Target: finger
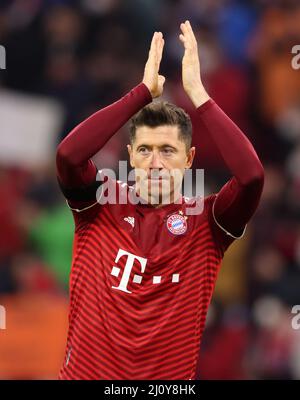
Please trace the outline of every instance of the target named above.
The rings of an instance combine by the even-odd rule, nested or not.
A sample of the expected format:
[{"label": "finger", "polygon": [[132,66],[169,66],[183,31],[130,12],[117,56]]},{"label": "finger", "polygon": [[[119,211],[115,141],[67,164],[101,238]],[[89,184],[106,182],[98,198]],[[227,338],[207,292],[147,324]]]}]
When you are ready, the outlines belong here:
[{"label": "finger", "polygon": [[189,20],[186,20],[184,25],[185,25],[187,32],[188,35],[190,39],[194,44],[197,43],[196,38],[191,25]]},{"label": "finger", "polygon": [[164,46],[164,40],[165,39],[161,38],[158,44],[157,55],[157,59],[158,67],[159,67],[162,57],[163,50]]},{"label": "finger", "polygon": [[183,36],[185,35],[180,34],[179,37],[179,38],[183,45],[185,51],[186,51],[190,48],[189,47],[187,43],[187,39]]},{"label": "finger", "polygon": [[196,40],[188,20],[185,21],[185,22],[180,25],[183,34],[186,39],[188,45],[191,46],[195,45],[196,44]]},{"label": "finger", "polygon": [[154,32],[151,42],[149,52],[149,57],[152,56],[156,45],[157,36],[157,32]]},{"label": "finger", "polygon": [[180,25],[180,29],[181,29],[183,35],[187,37],[188,36],[188,32],[187,27],[185,23],[181,23]]},{"label": "finger", "polygon": [[180,27],[182,32],[182,37],[181,35],[182,40],[185,45],[185,48],[191,48],[193,43],[192,38],[189,31],[188,32],[188,28],[186,24],[187,23],[181,23]]},{"label": "finger", "polygon": [[151,67],[157,72],[158,72],[160,63],[162,57],[162,53],[164,45],[164,40],[161,32],[158,32],[157,35],[155,48],[154,46],[153,51],[153,56],[150,62]]},{"label": "finger", "polygon": [[182,43],[183,43],[185,50],[192,50],[193,48],[193,44],[191,39],[186,31],[186,30],[183,26],[182,31],[183,33],[179,35],[179,38]]},{"label": "finger", "polygon": [[160,75],[158,77],[160,85],[162,85],[163,86],[165,82],[166,78],[164,77],[166,76]]},{"label": "finger", "polygon": [[180,34],[179,37],[180,41],[185,45],[186,43],[186,39],[184,35],[182,34]]},{"label": "finger", "polygon": [[159,48],[159,42],[160,42],[162,37],[162,33],[160,32],[155,32],[153,36],[149,53],[149,57],[148,59],[149,63],[153,66],[157,65],[158,60]]}]

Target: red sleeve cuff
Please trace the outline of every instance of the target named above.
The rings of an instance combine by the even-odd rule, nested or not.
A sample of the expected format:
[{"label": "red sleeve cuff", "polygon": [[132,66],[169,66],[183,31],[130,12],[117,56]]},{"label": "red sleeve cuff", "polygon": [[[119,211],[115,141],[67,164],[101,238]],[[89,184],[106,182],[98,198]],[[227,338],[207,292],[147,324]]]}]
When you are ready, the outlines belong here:
[{"label": "red sleeve cuff", "polygon": [[133,89],[138,92],[144,100],[145,104],[152,102],[152,96],[150,91],[146,85],[142,82],[141,82]]},{"label": "red sleeve cuff", "polygon": [[197,113],[202,113],[215,104],[215,101],[212,99],[208,99],[206,102],[201,105],[196,109]]}]

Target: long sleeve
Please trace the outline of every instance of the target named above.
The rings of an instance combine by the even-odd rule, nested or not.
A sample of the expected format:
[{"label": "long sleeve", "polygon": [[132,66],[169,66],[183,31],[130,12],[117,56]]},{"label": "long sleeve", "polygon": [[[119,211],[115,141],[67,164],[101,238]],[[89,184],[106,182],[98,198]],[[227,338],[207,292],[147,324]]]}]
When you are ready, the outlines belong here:
[{"label": "long sleeve", "polygon": [[95,180],[96,174],[96,168],[91,159],[121,127],[137,112],[152,100],[151,94],[146,85],[141,83],[120,99],[112,104],[96,112],[73,129],[63,140],[58,146],[56,156],[57,176],[61,187],[74,189],[84,187],[89,185]]},{"label": "long sleeve", "polygon": [[201,135],[209,135],[222,157],[226,166],[233,176],[221,189],[217,194],[212,208],[215,225],[224,230],[225,233],[234,237],[240,236],[243,231],[245,226],[255,211],[258,205],[264,184],[264,169],[252,145],[248,139],[232,120],[228,117],[212,99],[211,99],[196,109],[192,116],[196,126],[202,126],[204,129],[193,134],[199,135],[201,141]]}]

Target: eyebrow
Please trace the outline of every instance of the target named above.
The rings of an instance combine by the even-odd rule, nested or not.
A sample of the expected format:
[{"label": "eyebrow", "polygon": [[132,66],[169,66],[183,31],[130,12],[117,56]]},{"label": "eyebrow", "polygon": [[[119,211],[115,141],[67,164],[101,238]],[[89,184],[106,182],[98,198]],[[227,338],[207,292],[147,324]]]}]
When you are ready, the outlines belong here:
[{"label": "eyebrow", "polygon": [[[158,147],[160,148],[167,148],[165,147],[171,148],[176,151],[178,150],[177,148],[169,144],[163,144]],[[148,149],[152,147],[151,145],[144,144],[140,144],[139,146],[138,144],[137,150],[142,147],[144,147]]]}]

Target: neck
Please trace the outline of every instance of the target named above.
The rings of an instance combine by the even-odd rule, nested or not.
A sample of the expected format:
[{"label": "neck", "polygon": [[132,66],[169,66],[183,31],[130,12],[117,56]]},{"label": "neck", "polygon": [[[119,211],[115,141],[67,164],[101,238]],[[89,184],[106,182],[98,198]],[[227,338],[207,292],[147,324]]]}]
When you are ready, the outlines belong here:
[{"label": "neck", "polygon": [[140,190],[140,188],[135,186],[135,190],[138,196],[142,199],[143,199],[143,203],[145,203],[149,205],[151,205],[155,208],[159,208],[165,205],[175,203],[181,199],[181,194],[180,190],[170,192],[169,195],[165,196],[162,195],[156,196],[151,195],[151,193],[144,193],[144,192]]}]

